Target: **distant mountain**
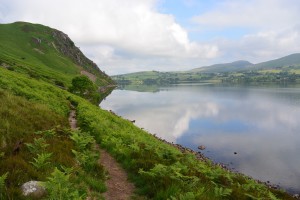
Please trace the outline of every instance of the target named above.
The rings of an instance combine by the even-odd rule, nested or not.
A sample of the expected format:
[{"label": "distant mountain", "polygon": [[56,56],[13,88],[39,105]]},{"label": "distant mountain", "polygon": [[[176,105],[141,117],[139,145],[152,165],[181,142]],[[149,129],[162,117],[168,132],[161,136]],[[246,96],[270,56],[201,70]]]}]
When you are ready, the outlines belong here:
[{"label": "distant mountain", "polygon": [[253,66],[253,64],[247,61],[239,60],[241,61],[230,62],[232,63],[217,64],[209,66],[202,67],[196,68],[190,71],[193,72],[212,73],[220,73],[238,71],[242,71],[252,66]]},{"label": "distant mountain", "polygon": [[214,73],[235,72],[241,71],[256,70],[279,69],[282,69],[290,67],[291,68],[300,68],[300,53],[296,53],[281,58],[256,64],[253,64],[247,61],[236,61],[231,63],[219,64],[192,69],[191,72]]},{"label": "distant mountain", "polygon": [[272,69],[280,69],[288,67],[300,67],[300,53],[296,53],[277,59],[260,63],[256,64],[251,68],[255,70]]}]

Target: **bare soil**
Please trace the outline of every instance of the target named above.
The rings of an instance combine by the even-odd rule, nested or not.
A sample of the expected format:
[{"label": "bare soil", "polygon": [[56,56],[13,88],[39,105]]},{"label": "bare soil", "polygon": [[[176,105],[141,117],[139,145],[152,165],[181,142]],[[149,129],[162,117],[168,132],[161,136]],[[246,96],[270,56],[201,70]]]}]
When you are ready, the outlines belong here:
[{"label": "bare soil", "polygon": [[134,193],[135,187],[133,184],[128,181],[128,177],[125,171],[107,151],[103,149],[100,149],[100,164],[104,166],[104,167],[107,171],[109,175],[109,178],[106,183],[108,191],[103,194],[106,200],[127,200],[132,198]]},{"label": "bare soil", "polygon": [[72,130],[77,129],[77,124],[76,115],[76,111],[72,109],[70,112],[69,117],[69,123]]}]

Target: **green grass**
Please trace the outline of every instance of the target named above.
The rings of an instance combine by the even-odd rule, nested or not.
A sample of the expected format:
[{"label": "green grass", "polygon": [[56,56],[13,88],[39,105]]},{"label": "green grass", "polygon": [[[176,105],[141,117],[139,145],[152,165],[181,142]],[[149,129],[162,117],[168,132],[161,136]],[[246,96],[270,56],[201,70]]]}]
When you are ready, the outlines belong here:
[{"label": "green grass", "polygon": [[[31,26],[24,23],[16,23],[10,24],[0,25],[0,61],[4,62],[13,67],[16,71],[25,72],[31,76],[48,81],[62,80],[67,85],[69,84],[73,76],[80,73],[80,69],[74,65],[71,60],[61,55],[52,45],[53,39],[51,36],[51,29],[40,25]],[[41,39],[41,44],[35,43],[35,38]],[[31,27],[27,32],[25,27]]]},{"label": "green grass", "polygon": [[[1,118],[0,123],[0,150],[1,154],[0,165],[0,174],[9,173],[5,181],[6,185],[6,190],[5,199],[24,199],[20,193],[20,185],[31,180],[47,181],[54,169],[57,168],[61,170],[66,167],[74,169],[74,173],[71,174],[69,179],[73,189],[71,190],[78,190],[81,195],[86,195],[88,188],[89,188],[100,196],[101,190],[94,184],[99,183],[99,187],[103,187],[104,183],[104,170],[98,164],[98,157],[90,156],[96,154],[92,145],[86,145],[94,142],[93,138],[86,133],[80,133],[89,139],[87,143],[83,143],[83,139],[79,145],[72,139],[72,135],[69,129],[68,116],[70,105],[69,98],[72,94],[48,83],[32,79],[24,75],[1,68],[0,69],[0,114]],[[79,165],[75,155],[72,151],[73,149],[81,152],[90,158],[84,166]],[[19,141],[23,141],[18,151],[14,153],[14,148]],[[85,179],[81,177],[96,177],[98,182],[91,179]],[[84,144],[85,150],[81,151]],[[84,192],[81,188],[87,188]]]}]

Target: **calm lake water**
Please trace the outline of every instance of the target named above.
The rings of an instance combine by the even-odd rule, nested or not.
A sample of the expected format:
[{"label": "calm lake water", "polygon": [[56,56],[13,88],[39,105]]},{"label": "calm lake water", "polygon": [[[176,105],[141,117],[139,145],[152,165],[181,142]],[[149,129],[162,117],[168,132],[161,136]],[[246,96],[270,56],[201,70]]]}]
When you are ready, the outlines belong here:
[{"label": "calm lake water", "polygon": [[205,145],[206,149],[202,153],[216,162],[224,163],[230,168],[243,173],[257,179],[279,185],[292,193],[300,193],[300,88],[300,87],[266,86],[225,86],[206,84],[189,84],[155,88],[145,88],[141,87],[131,88],[139,91],[122,90],[116,89],[99,105],[104,109],[111,110],[127,119],[136,120],[136,125],[143,128],[156,135],[169,141],[183,145],[197,151],[198,145]]}]

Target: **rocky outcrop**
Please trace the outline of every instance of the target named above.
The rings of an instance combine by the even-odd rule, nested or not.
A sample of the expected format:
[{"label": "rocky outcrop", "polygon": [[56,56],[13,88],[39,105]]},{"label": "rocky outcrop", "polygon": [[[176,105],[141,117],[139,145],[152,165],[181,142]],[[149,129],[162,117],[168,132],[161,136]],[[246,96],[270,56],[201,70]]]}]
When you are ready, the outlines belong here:
[{"label": "rocky outcrop", "polygon": [[24,196],[29,197],[37,198],[41,198],[46,195],[46,189],[42,186],[42,182],[38,181],[31,181],[24,183],[21,187],[22,193]]},{"label": "rocky outcrop", "polygon": [[60,31],[53,29],[52,34],[54,41],[56,49],[61,53],[66,56],[70,58],[73,62],[82,67],[88,72],[97,75],[108,77],[105,73],[101,71],[95,63],[89,59],[81,52],[79,48],[75,46],[74,42],[68,37],[68,35]]}]

